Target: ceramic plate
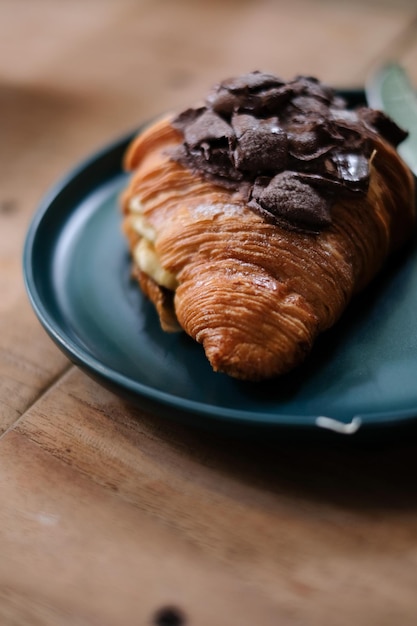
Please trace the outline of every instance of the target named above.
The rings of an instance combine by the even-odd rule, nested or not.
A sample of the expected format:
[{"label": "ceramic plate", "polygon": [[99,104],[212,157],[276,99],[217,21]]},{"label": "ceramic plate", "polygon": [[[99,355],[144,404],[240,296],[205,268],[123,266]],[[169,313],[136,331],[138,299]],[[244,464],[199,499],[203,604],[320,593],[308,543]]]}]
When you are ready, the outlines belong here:
[{"label": "ceramic plate", "polygon": [[155,311],[130,278],[130,261],[120,228],[119,195],[128,179],[121,169],[121,159],[130,137],[126,137],[95,155],[72,172],[48,194],[36,214],[27,235],[24,254],[24,271],[27,290],[34,310],[49,335],[71,360],[112,390],[122,394],[143,408],[167,417],[206,426],[224,426],[236,432],[245,425],[260,430],[280,429],[315,430],[322,428],[350,434],[371,427],[410,423],[417,415],[417,244],[405,251],[350,308],[335,328],[320,338],[306,364],[295,372],[280,379],[259,384],[243,383],[212,372],[201,347],[184,334],[166,334],[161,330]]}]

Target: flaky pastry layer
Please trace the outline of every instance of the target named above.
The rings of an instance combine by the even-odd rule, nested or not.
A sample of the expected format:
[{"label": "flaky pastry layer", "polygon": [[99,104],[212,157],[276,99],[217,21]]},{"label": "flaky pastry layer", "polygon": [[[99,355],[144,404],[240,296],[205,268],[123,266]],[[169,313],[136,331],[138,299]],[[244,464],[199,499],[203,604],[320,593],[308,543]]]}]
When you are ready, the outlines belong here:
[{"label": "flaky pastry layer", "polygon": [[134,261],[134,272],[144,292],[154,303],[164,329],[169,331],[182,329],[202,345],[213,369],[241,379],[260,380],[288,372],[304,360],[318,335],[336,323],[354,295],[363,290],[380,270],[390,253],[401,246],[410,235],[414,220],[414,179],[392,146],[382,140],[375,141],[368,195],[341,198],[332,206],[332,225],[317,234],[299,232],[268,223],[247,207],[240,196],[204,179],[169,158],[169,149],[181,142],[180,134],[170,125],[170,118],[163,118],[147,129],[133,141],[126,155],[125,165],[132,175],[122,200],[124,216],[123,226]]}]

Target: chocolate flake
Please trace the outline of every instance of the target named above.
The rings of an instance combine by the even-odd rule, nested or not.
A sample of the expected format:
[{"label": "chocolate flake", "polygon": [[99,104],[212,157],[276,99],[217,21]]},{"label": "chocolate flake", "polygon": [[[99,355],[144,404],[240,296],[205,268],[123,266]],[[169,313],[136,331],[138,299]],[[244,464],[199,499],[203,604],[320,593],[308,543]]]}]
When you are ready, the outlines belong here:
[{"label": "chocolate flake", "polygon": [[235,165],[237,169],[255,176],[264,172],[275,172],[285,168],[287,160],[287,147],[288,141],[287,134],[279,125],[277,118],[269,118],[261,120],[247,114],[233,115],[232,126],[235,132],[237,143],[233,154]]},{"label": "chocolate flake", "polygon": [[330,88],[312,77],[299,76],[288,83],[273,75],[260,72],[254,72],[223,81],[207,96],[203,106],[185,110],[172,123],[184,136],[183,144],[170,152],[171,157],[190,169],[225,187],[240,192],[250,207],[267,219],[286,224],[290,227],[315,232],[331,224],[331,207],[336,194],[366,193],[369,185],[369,161],[372,151],[373,139],[379,134],[395,146],[408,136],[393,121],[381,112],[362,107],[356,110],[348,110],[344,101]]},{"label": "chocolate flake", "polygon": [[184,127],[184,139],[187,145],[193,148],[206,142],[215,142],[223,139],[227,145],[228,138],[232,135],[232,128],[218,115],[210,110],[206,110],[193,121]]},{"label": "chocolate flake", "polygon": [[299,227],[306,230],[322,228],[331,224],[330,208],[330,201],[321,193],[299,179],[296,173],[287,171],[276,175],[260,193],[257,201],[261,208],[269,212],[272,216],[290,223],[296,222]]}]

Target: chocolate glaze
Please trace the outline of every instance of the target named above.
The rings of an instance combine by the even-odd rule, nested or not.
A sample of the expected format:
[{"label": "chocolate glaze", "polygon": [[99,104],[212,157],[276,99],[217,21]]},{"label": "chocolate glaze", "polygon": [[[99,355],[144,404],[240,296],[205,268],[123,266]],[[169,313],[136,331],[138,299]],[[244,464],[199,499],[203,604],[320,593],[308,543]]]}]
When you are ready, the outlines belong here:
[{"label": "chocolate glaze", "polygon": [[312,77],[299,76],[288,82],[270,74],[256,71],[245,75],[223,81],[209,93],[202,106],[185,110],[173,120],[173,125],[184,135],[182,144],[170,152],[170,156],[188,168],[227,188],[240,192],[250,208],[272,222],[307,231],[317,232],[331,224],[331,206],[339,194],[366,194],[370,176],[370,157],[373,150],[373,140],[379,135],[396,147],[408,135],[382,112],[363,107],[353,110],[348,109],[344,100],[337,96],[333,90]]}]

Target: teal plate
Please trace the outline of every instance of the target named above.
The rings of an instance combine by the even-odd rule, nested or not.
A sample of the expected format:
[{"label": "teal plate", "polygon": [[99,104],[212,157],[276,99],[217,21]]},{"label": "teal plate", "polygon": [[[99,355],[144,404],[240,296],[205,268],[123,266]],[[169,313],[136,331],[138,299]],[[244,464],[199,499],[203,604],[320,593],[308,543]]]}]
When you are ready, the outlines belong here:
[{"label": "teal plate", "polygon": [[243,383],[212,371],[200,346],[184,334],[166,334],[160,328],[156,313],[130,277],[130,261],[120,227],[119,196],[128,179],[121,169],[122,157],[131,135],[106,148],[82,164],[51,191],[40,206],[29,229],[24,249],[24,272],[27,291],[35,313],[50,336],[71,360],[104,385],[145,409],[159,415],[205,427],[223,428],[239,433],[245,426],[263,433],[273,430],[311,433],[324,430],[353,435],[366,429],[409,424],[417,417],[417,244],[403,252],[360,298],[356,299],[337,326],[320,338],[307,362],[293,373],[275,380],[256,384]]}]

